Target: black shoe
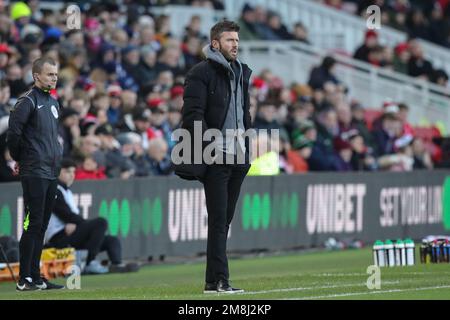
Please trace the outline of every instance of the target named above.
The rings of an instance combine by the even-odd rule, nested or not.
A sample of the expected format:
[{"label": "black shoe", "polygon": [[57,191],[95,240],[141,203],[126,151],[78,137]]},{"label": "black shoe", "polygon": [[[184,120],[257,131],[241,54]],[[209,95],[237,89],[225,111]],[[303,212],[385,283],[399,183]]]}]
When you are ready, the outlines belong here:
[{"label": "black shoe", "polygon": [[16,285],[16,291],[32,291],[39,290],[39,288],[31,281],[27,279],[20,279],[18,283]]},{"label": "black shoe", "polygon": [[228,281],[223,280],[219,280],[217,284],[217,292],[220,293],[241,293],[245,291],[242,289],[234,288],[230,285]]},{"label": "black shoe", "polygon": [[109,273],[118,273],[135,272],[139,271],[140,268],[138,264],[136,263],[128,263],[126,264],[123,263],[119,264],[113,264],[109,266]]},{"label": "black shoe", "polygon": [[207,283],[209,282],[205,283],[204,294],[217,293],[217,284],[215,282],[211,283]]},{"label": "black shoe", "polygon": [[41,278],[37,280],[34,282],[37,288],[41,290],[53,290],[64,289],[65,287],[66,286],[56,284],[49,282],[46,278],[42,277]]}]

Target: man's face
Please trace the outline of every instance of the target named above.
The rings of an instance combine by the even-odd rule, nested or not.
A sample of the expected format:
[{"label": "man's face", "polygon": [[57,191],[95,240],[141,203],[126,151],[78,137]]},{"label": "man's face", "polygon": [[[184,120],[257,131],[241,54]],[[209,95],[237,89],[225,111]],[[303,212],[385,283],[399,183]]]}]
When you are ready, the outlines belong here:
[{"label": "man's face", "polygon": [[45,63],[42,68],[41,72],[35,74],[35,79],[38,84],[41,88],[49,90],[57,88],[56,87],[58,76],[58,72],[57,67],[56,65],[52,65],[48,63]]},{"label": "man's face", "polygon": [[70,168],[65,168],[61,169],[59,179],[61,181],[67,185],[69,187],[73,184],[75,176],[75,167],[68,167]]},{"label": "man's face", "polygon": [[220,36],[219,40],[212,40],[212,44],[214,48],[219,50],[228,61],[233,61],[237,59],[238,52],[239,40],[238,32],[232,31],[227,32],[223,32]]}]

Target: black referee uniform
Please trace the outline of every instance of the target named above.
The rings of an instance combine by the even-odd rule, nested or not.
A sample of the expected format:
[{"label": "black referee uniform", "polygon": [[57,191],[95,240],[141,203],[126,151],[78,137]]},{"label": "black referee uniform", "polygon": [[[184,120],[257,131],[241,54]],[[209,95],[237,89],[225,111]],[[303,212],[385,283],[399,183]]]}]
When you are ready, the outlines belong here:
[{"label": "black referee uniform", "polygon": [[23,190],[25,213],[22,236],[20,240],[20,279],[31,277],[34,282],[40,280],[40,260],[45,232],[47,228],[56,194],[58,177],[60,172],[60,166],[62,155],[62,147],[58,141],[58,119],[60,111],[58,101],[51,96],[49,92],[35,86],[19,98],[10,116],[7,134],[7,144],[12,158],[19,163],[19,172]]}]

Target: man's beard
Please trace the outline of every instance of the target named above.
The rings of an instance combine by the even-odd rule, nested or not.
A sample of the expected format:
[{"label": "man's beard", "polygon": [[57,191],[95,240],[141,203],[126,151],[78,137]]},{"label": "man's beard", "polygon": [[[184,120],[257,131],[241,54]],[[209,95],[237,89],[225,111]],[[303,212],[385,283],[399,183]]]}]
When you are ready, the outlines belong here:
[{"label": "man's beard", "polygon": [[237,57],[238,56],[234,57],[230,54],[224,50],[222,49],[222,45],[221,47],[219,43],[219,50],[228,62],[229,61],[235,61]]}]

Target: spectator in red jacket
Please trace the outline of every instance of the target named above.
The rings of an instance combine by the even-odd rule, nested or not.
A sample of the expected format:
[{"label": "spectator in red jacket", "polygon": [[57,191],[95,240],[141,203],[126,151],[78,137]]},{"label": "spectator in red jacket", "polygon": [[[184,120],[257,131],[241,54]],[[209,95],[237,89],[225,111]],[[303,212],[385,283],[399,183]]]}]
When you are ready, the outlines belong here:
[{"label": "spectator in red jacket", "polygon": [[77,167],[75,173],[75,180],[101,180],[106,179],[105,168],[103,167],[99,167],[97,162],[96,161],[93,156],[86,156],[83,160],[80,166]]}]

